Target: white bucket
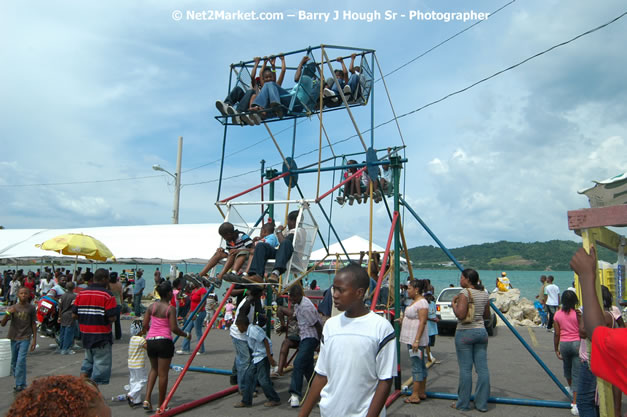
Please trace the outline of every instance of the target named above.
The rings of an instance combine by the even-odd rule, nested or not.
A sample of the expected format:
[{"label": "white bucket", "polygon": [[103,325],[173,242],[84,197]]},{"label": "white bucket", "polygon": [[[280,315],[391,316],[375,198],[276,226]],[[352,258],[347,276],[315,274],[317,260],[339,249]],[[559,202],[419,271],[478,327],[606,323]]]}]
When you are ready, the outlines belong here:
[{"label": "white bucket", "polygon": [[11,343],[10,339],[0,339],[0,377],[6,377],[10,375],[11,353]]}]

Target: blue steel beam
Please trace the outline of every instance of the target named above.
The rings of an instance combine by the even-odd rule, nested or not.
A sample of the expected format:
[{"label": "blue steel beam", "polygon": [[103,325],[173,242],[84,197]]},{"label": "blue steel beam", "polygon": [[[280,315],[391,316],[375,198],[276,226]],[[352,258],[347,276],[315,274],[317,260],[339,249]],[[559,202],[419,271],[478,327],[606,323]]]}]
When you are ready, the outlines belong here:
[{"label": "blue steel beam", "polygon": [[[532,356],[540,365],[566,396],[572,399],[572,397],[568,392],[564,386],[554,374],[546,365],[508,320],[493,303],[494,302],[490,301],[490,306]],[[457,266],[460,271],[464,270],[463,266],[460,264],[454,256],[443,244],[420,218],[412,208],[408,205],[406,201],[401,198],[401,202],[416,219],[420,223],[436,242],[449,258]]]}]

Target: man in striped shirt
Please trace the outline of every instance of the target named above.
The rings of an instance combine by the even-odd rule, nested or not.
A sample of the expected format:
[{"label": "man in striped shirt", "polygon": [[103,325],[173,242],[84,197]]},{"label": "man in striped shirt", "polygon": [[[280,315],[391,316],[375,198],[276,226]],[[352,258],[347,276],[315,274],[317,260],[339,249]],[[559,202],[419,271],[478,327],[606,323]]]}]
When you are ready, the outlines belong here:
[{"label": "man in striped shirt", "polygon": [[79,293],[74,301],[72,309],[74,317],[78,320],[83,346],[85,350],[85,358],[81,367],[81,376],[89,378],[99,385],[109,383],[111,373],[112,355],[112,324],[116,319],[119,307],[112,293],[105,288],[109,278],[109,272],[105,269],[101,268],[96,271],[91,285]]},{"label": "man in striped shirt", "polygon": [[[303,394],[302,390],[303,382],[303,376],[308,382],[311,378],[314,371],[314,353],[319,343],[320,337],[322,333],[322,326],[318,312],[311,300],[304,296],[303,289],[300,285],[295,285],[290,288],[289,295],[289,301],[293,306],[292,310],[282,307],[282,312],[289,317],[295,317],[298,323],[300,340],[297,355],[294,361],[294,365],[289,392],[291,396],[289,400],[291,407],[298,407]],[[282,327],[286,328],[283,317],[282,319]]]}]

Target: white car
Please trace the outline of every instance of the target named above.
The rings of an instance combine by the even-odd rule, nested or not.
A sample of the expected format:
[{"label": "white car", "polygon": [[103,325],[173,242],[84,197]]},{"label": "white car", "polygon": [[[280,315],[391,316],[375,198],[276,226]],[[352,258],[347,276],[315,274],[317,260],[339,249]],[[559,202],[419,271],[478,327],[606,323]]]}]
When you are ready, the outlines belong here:
[{"label": "white car", "polygon": [[[454,334],[458,321],[454,313],[451,303],[453,299],[462,289],[462,287],[449,287],[442,290],[436,300],[436,314],[439,320],[438,323],[438,332],[441,333],[449,329]],[[489,336],[493,336],[496,323],[496,314],[492,311],[489,319],[484,320],[484,323]]]}]

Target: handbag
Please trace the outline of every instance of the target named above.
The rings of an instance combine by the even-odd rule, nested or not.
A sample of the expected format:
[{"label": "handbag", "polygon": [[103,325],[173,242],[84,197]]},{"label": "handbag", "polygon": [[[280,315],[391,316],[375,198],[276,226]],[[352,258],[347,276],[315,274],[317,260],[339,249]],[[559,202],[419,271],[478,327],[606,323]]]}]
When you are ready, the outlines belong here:
[{"label": "handbag", "polygon": [[475,307],[474,300],[469,289],[467,289],[467,293],[469,301],[468,302],[468,306],[467,313],[463,320],[461,320],[462,325],[463,324],[469,324],[473,322],[475,313]]}]

